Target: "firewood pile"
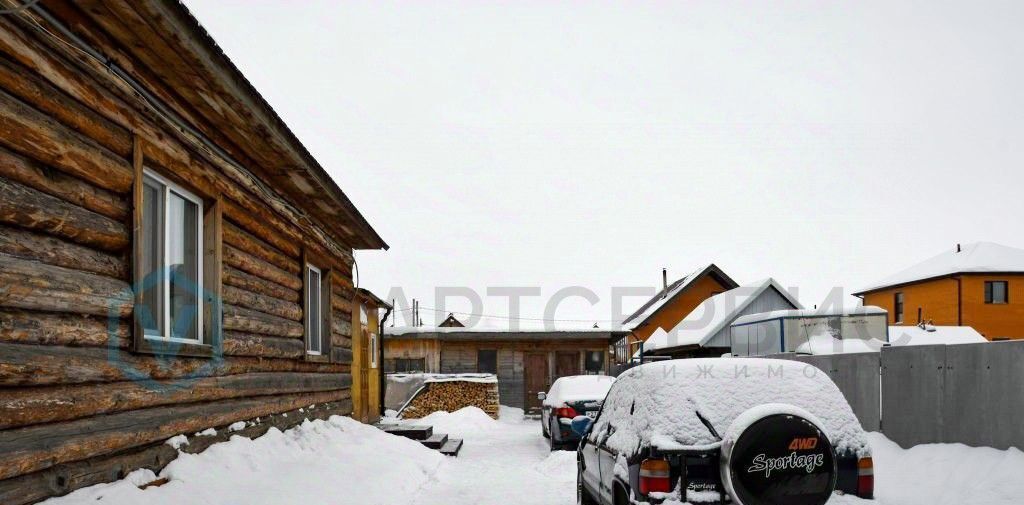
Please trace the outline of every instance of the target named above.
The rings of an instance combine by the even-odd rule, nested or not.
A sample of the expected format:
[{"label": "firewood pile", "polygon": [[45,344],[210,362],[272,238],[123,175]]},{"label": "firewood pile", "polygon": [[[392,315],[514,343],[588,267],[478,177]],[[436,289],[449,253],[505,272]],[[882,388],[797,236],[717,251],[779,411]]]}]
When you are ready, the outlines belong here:
[{"label": "firewood pile", "polygon": [[494,419],[498,419],[499,400],[497,383],[463,380],[446,380],[425,383],[423,387],[406,405],[400,414],[402,419],[418,419],[437,411],[453,412],[462,408],[471,406],[478,407]]}]

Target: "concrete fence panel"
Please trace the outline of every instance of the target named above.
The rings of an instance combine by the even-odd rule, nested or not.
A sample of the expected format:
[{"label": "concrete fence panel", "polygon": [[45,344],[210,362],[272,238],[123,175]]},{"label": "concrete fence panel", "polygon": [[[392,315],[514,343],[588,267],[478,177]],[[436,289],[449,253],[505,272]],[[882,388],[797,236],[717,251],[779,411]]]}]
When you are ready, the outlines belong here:
[{"label": "concrete fence panel", "polygon": [[1024,449],[1024,340],[970,344],[885,347],[878,353],[868,353],[814,356],[781,354],[768,357],[800,361],[816,367],[829,375],[843,393],[865,430],[880,431],[904,448],[927,443],[962,443],[966,445]]},{"label": "concrete fence panel", "polygon": [[888,438],[905,448],[924,443],[935,443],[943,440],[945,385],[946,345],[927,346],[883,347],[880,353],[881,364],[882,430]]},{"label": "concrete fence panel", "polygon": [[880,401],[879,372],[880,362],[878,353],[866,353],[810,356],[806,355],[796,355],[791,353],[771,356],[775,358],[799,361],[814,366],[828,375],[844,395],[864,429],[868,431],[878,431],[880,427]]},{"label": "concrete fence panel", "polygon": [[880,355],[876,353],[858,353],[833,356],[831,377],[847,399],[861,423],[863,428],[868,431],[879,431],[881,426],[880,369]]},{"label": "concrete fence panel", "polygon": [[957,442],[975,446],[987,446],[1003,449],[1010,447],[1024,448],[1024,366],[1024,340],[948,346],[946,350],[943,426],[942,442]]}]

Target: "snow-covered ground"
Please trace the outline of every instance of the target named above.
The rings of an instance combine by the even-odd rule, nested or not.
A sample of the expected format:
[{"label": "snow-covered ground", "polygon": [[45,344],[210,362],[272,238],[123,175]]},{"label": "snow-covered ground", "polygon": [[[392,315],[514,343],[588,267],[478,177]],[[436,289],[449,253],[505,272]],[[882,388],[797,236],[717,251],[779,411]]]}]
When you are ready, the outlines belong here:
[{"label": "snow-covered ground", "polygon": [[[520,410],[503,408],[500,421],[492,420],[477,408],[467,408],[454,413],[436,413],[415,422],[434,425],[435,430],[466,440],[459,458],[447,458],[412,441],[395,437],[343,417],[309,422],[283,433],[275,429],[254,441],[237,436],[198,455],[183,454],[157,476],[144,470],[133,473],[123,481],[95,486],[46,503],[51,505],[90,504],[112,505],[163,504],[216,505],[495,505],[509,503],[528,505],[568,505],[575,502],[575,454],[568,451],[550,452],[536,420],[523,420]],[[919,446],[905,451],[881,435],[873,433],[868,436],[874,452],[877,505],[944,505],[948,504],[1015,505],[1024,501],[1024,453],[1018,450],[1003,451],[952,444]],[[830,505],[865,505],[873,502],[837,496]],[[169,479],[166,484],[141,490],[138,486],[161,477]]]}]

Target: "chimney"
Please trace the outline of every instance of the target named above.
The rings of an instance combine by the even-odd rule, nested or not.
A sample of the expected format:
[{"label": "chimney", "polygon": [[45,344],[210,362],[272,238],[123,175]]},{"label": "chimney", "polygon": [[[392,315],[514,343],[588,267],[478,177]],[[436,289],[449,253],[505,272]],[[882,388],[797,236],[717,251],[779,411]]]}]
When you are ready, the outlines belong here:
[{"label": "chimney", "polygon": [[668,282],[667,281],[667,268],[663,268],[663,297],[667,297]]},{"label": "chimney", "polygon": [[956,252],[959,253],[961,252],[961,244],[959,243],[957,243],[956,248]]}]

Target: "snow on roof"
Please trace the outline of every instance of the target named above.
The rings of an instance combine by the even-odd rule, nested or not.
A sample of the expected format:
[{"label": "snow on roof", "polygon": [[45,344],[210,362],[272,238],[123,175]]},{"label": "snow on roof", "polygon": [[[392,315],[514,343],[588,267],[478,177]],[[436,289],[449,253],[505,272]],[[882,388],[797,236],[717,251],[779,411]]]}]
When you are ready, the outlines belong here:
[{"label": "snow on roof", "polygon": [[712,272],[719,276],[726,284],[737,285],[734,281],[722,272],[717,266],[712,263],[698,269],[671,284],[665,289],[660,290],[657,294],[646,302],[635,312],[623,320],[622,328],[626,330],[633,330],[641,324],[677,295],[683,292],[705,273]]},{"label": "snow on roof", "polygon": [[973,328],[969,326],[937,326],[927,325],[923,328],[916,326],[889,326],[889,339],[892,346],[929,345],[945,344],[949,345],[987,342],[988,340]]},{"label": "snow on roof", "polygon": [[643,447],[654,445],[663,450],[678,450],[689,447],[713,448],[719,442],[701,421],[697,413],[709,421],[717,433],[724,434],[739,416],[750,409],[769,403],[789,404],[808,411],[822,423],[822,428],[837,450],[865,455],[870,451],[864,431],[841,392],[825,373],[801,362],[784,360],[744,358],[697,358],[650,363],[633,368],[620,375],[606,398],[601,415],[595,423],[594,432],[599,433],[609,422],[616,428],[606,442],[608,446],[628,455]]},{"label": "snow on roof", "polygon": [[807,318],[829,316],[851,316],[874,315],[887,315],[888,312],[884,309],[874,306],[860,306],[856,307],[821,307],[817,309],[803,309],[781,310],[771,311],[762,313],[745,315],[738,318],[732,323],[733,326],[784,318]]},{"label": "snow on roof", "polygon": [[807,341],[799,345],[795,351],[798,354],[825,355],[878,352],[886,343],[876,339],[861,339],[857,338],[841,339],[836,339],[830,334],[819,333],[810,336]]},{"label": "snow on roof", "polygon": [[978,242],[964,245],[958,253],[954,247],[909,268],[860,289],[857,294],[863,293],[901,284],[959,273],[1004,272],[1024,272],[1024,250],[989,242]]},{"label": "snow on roof", "polygon": [[735,288],[711,297],[704,301],[671,330],[666,331],[661,327],[653,333],[644,344],[644,352],[662,349],[690,345],[701,345],[736,318],[745,308],[767,289],[774,288],[794,306],[802,308],[801,304],[784,288],[771,277],[757,282]]},{"label": "snow on roof", "polygon": [[560,407],[566,402],[589,401],[603,401],[614,381],[615,377],[600,375],[578,375],[558,378],[550,389],[543,405],[555,408]]}]

